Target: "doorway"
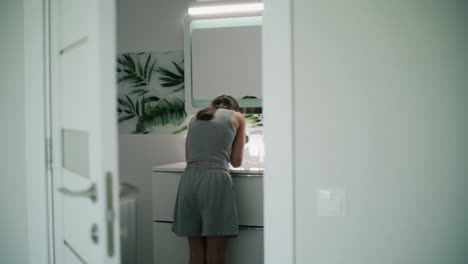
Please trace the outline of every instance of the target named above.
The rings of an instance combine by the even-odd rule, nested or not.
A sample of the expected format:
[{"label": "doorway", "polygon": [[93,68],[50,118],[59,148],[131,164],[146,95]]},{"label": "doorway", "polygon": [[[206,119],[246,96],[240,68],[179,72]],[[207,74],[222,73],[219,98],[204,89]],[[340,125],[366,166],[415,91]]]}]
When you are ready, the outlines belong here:
[{"label": "doorway", "polygon": [[[286,241],[292,241],[292,215],[289,215],[292,209],[292,197],[287,194],[291,194],[292,188],[290,183],[292,179],[288,178],[273,177],[278,173],[284,172],[291,173],[291,169],[290,164],[284,162],[284,156],[276,157],[277,159],[281,160],[283,165],[279,166],[279,162],[276,163],[278,167],[273,167],[275,155],[271,155],[271,159],[266,154],[266,164],[270,164],[264,169],[272,176],[266,179],[264,188],[265,192],[265,203],[271,203],[279,206],[285,211],[280,211],[270,210],[275,206],[266,206],[265,213],[265,219],[266,225],[269,223],[271,227],[277,226],[279,228],[273,228],[265,236],[266,242],[265,248],[268,252],[268,245],[275,245],[274,238],[269,242],[268,237],[273,238],[272,234],[279,234],[285,237]],[[289,92],[283,88],[282,99],[273,93],[265,93],[264,104],[264,113],[271,112],[271,116],[280,115],[278,116],[290,115],[283,109],[288,109],[287,106],[280,111],[276,110],[273,106],[279,102],[284,103],[285,96],[287,97]],[[285,132],[290,133],[288,126],[283,126],[279,124],[274,124],[273,118],[269,126],[267,121],[265,124],[265,128],[274,128],[276,132],[271,132],[269,138],[267,135],[265,138],[266,143],[271,150],[275,149],[283,151],[287,150],[291,146],[287,144],[288,140],[284,141],[282,146],[275,146],[278,142],[273,140],[274,135],[280,134]],[[165,135],[161,137],[161,146],[178,146],[177,149],[183,149],[181,144],[183,136]],[[273,45],[269,48],[263,50],[264,64],[267,57],[265,54],[270,55],[273,53],[277,54],[282,54],[286,59],[289,53],[279,46],[273,47]],[[143,149],[147,146],[144,141],[138,141],[130,142],[125,139],[121,139],[120,146],[122,148],[126,148],[130,145]],[[263,34],[270,34],[270,37],[281,39],[286,42],[285,36],[278,33],[278,31],[273,30],[273,24],[269,27],[267,22]],[[180,160],[183,158],[181,152],[176,152],[169,155],[162,155],[161,162],[162,164],[171,162],[172,158]],[[275,188],[282,191],[289,190],[284,197],[270,195],[270,190],[274,190]],[[282,253],[280,254],[280,258],[289,258],[292,253],[289,249],[284,250],[284,243],[281,243]],[[275,14],[270,12],[269,16],[265,16],[265,21],[273,21],[278,17],[282,16],[282,12],[278,12]],[[133,172],[128,166],[126,171],[121,168],[120,168],[122,179]],[[268,76],[273,77],[274,71],[269,72],[267,66],[264,70],[264,76]],[[139,162],[146,162],[151,163],[152,166],[159,165],[151,160],[145,160],[139,159]],[[161,42],[163,46],[168,45],[169,41],[172,37],[169,37]],[[177,143],[172,144],[167,139],[172,138],[170,137],[177,138]],[[119,6],[119,2],[117,2],[117,17],[122,10]],[[48,7],[43,7],[44,12],[43,16],[48,15]],[[48,255],[54,255],[53,251],[50,247],[49,250]],[[287,78],[282,80],[283,84],[289,85],[288,84]],[[281,66],[289,71],[288,64]],[[161,28],[167,27],[167,24],[161,23]],[[266,254],[270,257],[275,257],[274,253]],[[270,82],[271,88],[278,84]],[[50,202],[50,196],[46,196],[46,201]],[[131,41],[131,38],[125,38],[127,43]],[[140,247],[148,247],[148,244],[144,244]],[[45,32],[43,33],[47,34],[47,27],[45,27]],[[48,230],[53,230],[49,225]],[[44,40],[46,46],[48,45],[46,40]],[[30,10],[34,8],[29,5]],[[53,206],[48,203],[49,208]],[[292,246],[292,243],[285,243]],[[37,6],[34,9],[38,11]],[[182,39],[182,36],[176,37]],[[138,23],[142,23],[145,21],[141,21]],[[154,49],[146,49],[150,51]],[[267,116],[265,120],[269,120]],[[276,244],[276,246],[280,246],[280,244]],[[269,79],[274,81],[274,78]],[[50,147],[50,144],[45,146]],[[277,179],[277,182],[272,180]],[[51,220],[52,216],[48,219]],[[274,35],[273,32],[277,32]],[[134,53],[137,50],[133,50]],[[132,136],[128,136],[129,139]],[[180,16],[179,18],[184,18]]]}]

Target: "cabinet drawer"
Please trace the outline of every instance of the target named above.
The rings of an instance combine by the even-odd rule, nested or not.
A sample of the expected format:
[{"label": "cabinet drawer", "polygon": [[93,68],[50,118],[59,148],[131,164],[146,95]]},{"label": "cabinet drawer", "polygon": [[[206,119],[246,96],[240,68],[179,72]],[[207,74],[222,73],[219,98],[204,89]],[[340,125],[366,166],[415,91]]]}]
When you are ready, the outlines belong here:
[{"label": "cabinet drawer", "polygon": [[[239,225],[256,226],[263,226],[263,177],[259,176],[233,176],[233,181],[239,220]],[[153,220],[164,221],[173,221],[173,211],[175,204],[178,186],[182,173],[158,172],[153,172]]]},{"label": "cabinet drawer", "polygon": [[238,264],[264,264],[263,233],[263,229],[243,229],[241,226],[237,237],[231,238],[228,240],[227,259],[227,263]]},{"label": "cabinet drawer", "polygon": [[234,189],[238,214],[239,225],[254,226],[258,226],[263,227],[263,177],[259,176],[233,176]]},{"label": "cabinet drawer", "polygon": [[[171,224],[155,222],[153,227],[154,264],[164,264],[168,263],[175,264],[185,264],[189,262],[189,249],[187,239],[184,237],[178,237],[171,232]],[[227,263],[234,264],[263,264],[263,230],[259,229],[241,229],[236,237],[230,238],[228,242],[227,259]]]},{"label": "cabinet drawer", "polygon": [[162,223],[155,222],[153,225],[153,264],[185,264],[189,263],[189,251],[188,242],[185,237],[177,237],[171,230],[172,223]]},{"label": "cabinet drawer", "polygon": [[173,221],[173,213],[177,194],[178,186],[182,173],[158,172],[153,172],[152,187],[152,192],[153,220],[166,221]]}]

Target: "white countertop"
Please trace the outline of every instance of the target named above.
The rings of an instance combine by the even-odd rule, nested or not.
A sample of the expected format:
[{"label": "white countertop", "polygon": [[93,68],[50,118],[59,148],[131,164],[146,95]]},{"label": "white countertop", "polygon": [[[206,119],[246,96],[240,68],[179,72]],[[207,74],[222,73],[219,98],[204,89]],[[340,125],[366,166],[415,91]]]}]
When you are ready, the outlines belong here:
[{"label": "white countertop", "polygon": [[[184,172],[186,165],[186,161],[181,161],[183,162],[180,162],[158,166],[153,167],[152,170],[154,172]],[[237,168],[235,168],[230,165],[230,173],[233,174],[238,174],[259,175],[263,175],[263,168],[253,167],[244,166]]]}]

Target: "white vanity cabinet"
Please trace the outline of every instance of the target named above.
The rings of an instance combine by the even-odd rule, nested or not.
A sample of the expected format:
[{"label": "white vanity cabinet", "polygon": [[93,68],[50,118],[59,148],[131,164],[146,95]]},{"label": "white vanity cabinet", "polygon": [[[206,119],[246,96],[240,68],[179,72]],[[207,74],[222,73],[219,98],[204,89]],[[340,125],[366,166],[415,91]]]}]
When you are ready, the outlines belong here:
[{"label": "white vanity cabinet", "polygon": [[[243,170],[232,171],[234,187],[239,218],[239,232],[237,237],[229,239],[227,256],[229,264],[263,264],[263,180],[262,173],[257,171]],[[153,168],[153,177],[152,181],[153,195],[153,230],[154,264],[184,264],[188,263],[188,244],[186,238],[182,237],[178,237],[171,232],[171,228],[173,220],[173,213],[179,180],[185,167],[185,163],[177,163]]]}]

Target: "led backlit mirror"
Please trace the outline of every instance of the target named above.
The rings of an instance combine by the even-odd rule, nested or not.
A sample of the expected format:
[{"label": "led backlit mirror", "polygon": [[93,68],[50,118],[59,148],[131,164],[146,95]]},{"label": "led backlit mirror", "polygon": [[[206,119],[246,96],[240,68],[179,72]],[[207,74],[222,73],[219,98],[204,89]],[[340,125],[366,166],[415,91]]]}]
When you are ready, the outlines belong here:
[{"label": "led backlit mirror", "polygon": [[261,107],[262,90],[261,47],[261,27],[262,21],[260,16],[253,17],[238,17],[203,19],[187,19],[185,25],[185,41],[186,99],[186,111],[193,113],[202,108],[207,107],[213,98],[222,94],[230,95],[237,99],[241,107]]}]

